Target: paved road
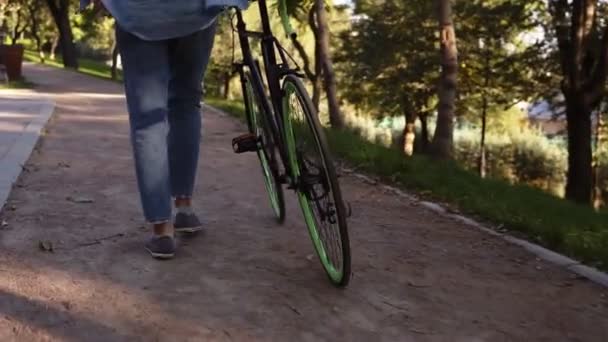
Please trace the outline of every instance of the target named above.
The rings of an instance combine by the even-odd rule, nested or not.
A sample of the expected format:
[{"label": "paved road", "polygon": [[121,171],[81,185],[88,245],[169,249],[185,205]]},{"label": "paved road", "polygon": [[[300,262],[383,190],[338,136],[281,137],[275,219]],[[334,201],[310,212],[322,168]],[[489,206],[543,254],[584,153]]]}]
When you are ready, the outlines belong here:
[{"label": "paved road", "polygon": [[[288,218],[284,226],[274,225],[255,156],[232,155],[229,139],[243,130],[242,124],[215,111],[205,111],[204,134],[196,207],[204,218],[208,231],[194,240],[180,240],[179,253],[173,261],[159,262],[148,258],[141,245],[148,233],[142,225],[134,180],[124,102],[119,85],[69,72],[30,66],[24,70],[28,78],[39,85],[38,91],[52,95],[58,105],[38,151],[33,155],[9,200],[15,210],[6,209],[0,216],[10,224],[0,231],[0,341],[421,341],[608,341],[608,299],[605,290],[587,281],[541,261],[524,250],[426,210],[413,203],[346,175],[341,182],[354,210],[350,223],[354,260],[354,278],[348,290],[336,290],[328,284],[315,258],[293,196],[288,196]],[[37,247],[40,240],[53,244],[54,252],[44,252]],[[76,203],[66,198],[90,198],[94,203]]]},{"label": "paved road", "polygon": [[44,97],[31,91],[23,90],[1,89],[0,94],[0,206],[1,208],[10,192],[12,185],[19,175],[23,165],[28,160],[42,130],[53,110],[53,103]]}]

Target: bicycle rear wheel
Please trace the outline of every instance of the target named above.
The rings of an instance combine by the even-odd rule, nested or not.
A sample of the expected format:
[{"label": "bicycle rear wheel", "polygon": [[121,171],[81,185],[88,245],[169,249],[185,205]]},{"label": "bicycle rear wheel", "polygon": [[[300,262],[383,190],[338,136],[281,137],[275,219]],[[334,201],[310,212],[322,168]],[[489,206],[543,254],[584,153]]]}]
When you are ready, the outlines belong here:
[{"label": "bicycle rear wheel", "polygon": [[342,287],[347,285],[350,279],[351,265],[350,247],[344,206],[340,189],[332,159],[330,155],[324,132],[315,111],[309,96],[300,79],[292,75],[288,75],[283,82],[283,96],[282,103],[285,133],[285,140],[289,163],[294,177],[297,183],[297,190],[298,198],[309,233],[318,256],[330,280],[334,285]]},{"label": "bicycle rear wheel", "polygon": [[283,223],[285,218],[285,209],[283,189],[279,180],[278,166],[276,156],[276,147],[270,126],[268,114],[264,110],[261,104],[260,93],[255,91],[252,79],[252,75],[247,72],[242,73],[243,81],[243,96],[245,104],[246,113],[249,132],[257,137],[258,143],[257,154],[261,164],[264,181],[272,209],[279,223]]}]

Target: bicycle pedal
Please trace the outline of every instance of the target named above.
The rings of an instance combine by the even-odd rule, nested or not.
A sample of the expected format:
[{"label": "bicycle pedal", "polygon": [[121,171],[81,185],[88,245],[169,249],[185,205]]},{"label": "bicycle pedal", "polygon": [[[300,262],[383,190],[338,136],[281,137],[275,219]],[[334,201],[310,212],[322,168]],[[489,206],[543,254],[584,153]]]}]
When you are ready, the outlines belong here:
[{"label": "bicycle pedal", "polygon": [[259,140],[257,136],[251,133],[246,133],[232,139],[232,144],[234,152],[238,154],[248,152],[255,152],[259,150],[259,143],[258,145]]}]

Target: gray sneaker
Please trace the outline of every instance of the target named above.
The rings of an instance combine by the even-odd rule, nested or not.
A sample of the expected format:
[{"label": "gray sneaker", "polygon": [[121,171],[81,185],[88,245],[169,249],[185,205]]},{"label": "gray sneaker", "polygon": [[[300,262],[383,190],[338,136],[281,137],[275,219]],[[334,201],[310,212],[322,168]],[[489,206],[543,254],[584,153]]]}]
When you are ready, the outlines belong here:
[{"label": "gray sneaker", "polygon": [[155,258],[160,259],[170,259],[174,257],[176,247],[175,246],[175,242],[173,237],[167,236],[154,236],[146,243],[145,247],[148,252]]},{"label": "gray sneaker", "polygon": [[194,233],[198,232],[202,230],[202,225],[200,221],[197,216],[193,213],[189,214],[183,213],[177,213],[175,217],[174,224],[175,231],[181,233]]}]

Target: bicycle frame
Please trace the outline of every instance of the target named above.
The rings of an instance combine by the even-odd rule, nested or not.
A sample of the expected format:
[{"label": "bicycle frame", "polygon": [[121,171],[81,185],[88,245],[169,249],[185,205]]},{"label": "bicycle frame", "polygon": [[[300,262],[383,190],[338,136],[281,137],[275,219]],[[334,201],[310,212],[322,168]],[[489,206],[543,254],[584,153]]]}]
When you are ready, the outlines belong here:
[{"label": "bicycle frame", "polygon": [[[243,63],[236,63],[240,74],[244,72],[243,67],[246,66],[250,69],[253,80],[258,85],[254,85],[254,89],[259,85],[262,92],[259,97],[263,99],[262,104],[263,110],[269,114],[273,139],[278,150],[285,171],[285,175],[292,175],[289,164],[284,141],[283,117],[281,79],[288,74],[299,75],[296,69],[290,69],[287,57],[274,36],[271,31],[266,0],[258,0],[259,11],[262,25],[262,32],[248,31],[240,9],[236,8],[237,28],[238,35],[243,57]],[[250,45],[249,38],[256,38],[260,39],[261,49],[270,100],[270,104],[264,88],[264,83],[259,65],[253,56]],[[296,180],[288,180],[281,174],[281,183],[292,183]],[[280,58],[281,63],[277,63],[277,51]]]}]

